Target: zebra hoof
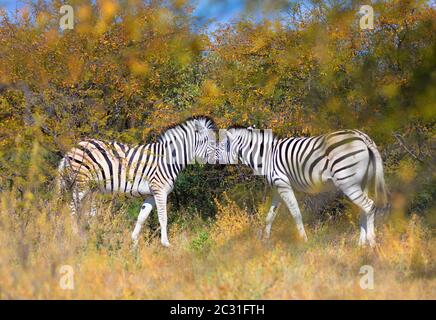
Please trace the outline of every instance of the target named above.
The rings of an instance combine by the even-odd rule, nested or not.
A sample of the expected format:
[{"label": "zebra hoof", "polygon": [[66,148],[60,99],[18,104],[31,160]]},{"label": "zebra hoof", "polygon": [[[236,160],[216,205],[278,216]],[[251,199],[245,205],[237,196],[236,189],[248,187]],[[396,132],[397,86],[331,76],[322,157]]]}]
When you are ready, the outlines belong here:
[{"label": "zebra hoof", "polygon": [[169,248],[170,247],[170,243],[167,241],[161,241],[162,246]]},{"label": "zebra hoof", "polygon": [[265,233],[262,238],[262,241],[266,243],[270,241],[270,234]]},{"label": "zebra hoof", "polygon": [[263,238],[263,232],[260,228],[258,231],[257,229],[256,236],[258,240],[262,240]]},{"label": "zebra hoof", "polygon": [[368,241],[369,245],[371,248],[375,248],[377,245],[376,241],[373,239],[369,240]]},{"label": "zebra hoof", "polygon": [[358,245],[360,248],[364,248],[367,247],[368,244],[370,248],[375,248],[377,245],[376,241],[372,239],[371,240],[363,239],[359,239],[358,244]]},{"label": "zebra hoof", "polygon": [[136,238],[132,238],[132,240],[133,248],[137,248],[138,247],[138,243],[140,241]]}]

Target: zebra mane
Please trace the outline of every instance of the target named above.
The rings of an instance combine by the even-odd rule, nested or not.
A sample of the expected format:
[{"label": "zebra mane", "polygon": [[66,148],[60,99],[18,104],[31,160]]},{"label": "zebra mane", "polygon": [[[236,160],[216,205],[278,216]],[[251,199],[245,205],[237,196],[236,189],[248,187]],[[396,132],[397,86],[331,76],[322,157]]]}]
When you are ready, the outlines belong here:
[{"label": "zebra mane", "polygon": [[227,128],[227,130],[234,129],[248,129],[248,127],[243,125],[237,124],[235,124]]},{"label": "zebra mane", "polygon": [[[240,129],[245,130],[255,130],[257,129],[256,125],[252,124],[254,125],[247,126],[249,127],[242,125],[237,124],[233,125],[227,128],[227,130],[235,129],[236,130]],[[262,130],[261,128],[260,130]]]},{"label": "zebra mane", "polygon": [[[246,127],[248,126],[244,126],[238,124],[228,127],[227,131],[228,130],[234,129],[237,130],[249,130],[247,131],[255,130],[257,129],[255,125],[253,125]],[[261,128],[260,130],[262,130]]]},{"label": "zebra mane", "polygon": [[165,138],[166,135],[172,131],[172,130],[188,124],[189,123],[194,121],[195,120],[202,121],[207,129],[216,131],[217,127],[213,119],[207,116],[200,115],[196,116],[193,116],[186,119],[185,121],[171,125],[162,130],[160,134],[158,136],[156,141],[160,141]]},{"label": "zebra mane", "polygon": [[[243,132],[254,133],[252,132],[264,133],[268,132],[269,129],[258,129],[255,125],[247,126],[240,125],[236,124],[238,125],[233,125],[227,128],[227,130],[234,130],[237,132],[241,133],[241,131]],[[274,133],[276,132],[271,132],[272,134],[272,138],[275,140],[284,139],[282,138],[287,138],[287,137],[280,134]]]}]

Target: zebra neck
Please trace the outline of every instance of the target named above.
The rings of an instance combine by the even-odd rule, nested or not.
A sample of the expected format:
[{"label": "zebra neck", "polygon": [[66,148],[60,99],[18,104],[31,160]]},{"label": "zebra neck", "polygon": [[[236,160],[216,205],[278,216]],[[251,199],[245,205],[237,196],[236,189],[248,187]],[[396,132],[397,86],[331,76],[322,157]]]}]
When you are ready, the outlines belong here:
[{"label": "zebra neck", "polygon": [[190,144],[183,140],[176,141],[172,140],[169,140],[161,143],[163,147],[164,151],[163,153],[166,164],[172,165],[180,171],[184,169],[187,165],[195,163],[195,154],[194,147]]},{"label": "zebra neck", "polygon": [[264,132],[252,133],[245,142],[240,148],[238,153],[239,159],[243,164],[249,166],[253,170],[255,175],[267,175],[271,169],[270,163],[275,139],[272,135],[266,134]]}]

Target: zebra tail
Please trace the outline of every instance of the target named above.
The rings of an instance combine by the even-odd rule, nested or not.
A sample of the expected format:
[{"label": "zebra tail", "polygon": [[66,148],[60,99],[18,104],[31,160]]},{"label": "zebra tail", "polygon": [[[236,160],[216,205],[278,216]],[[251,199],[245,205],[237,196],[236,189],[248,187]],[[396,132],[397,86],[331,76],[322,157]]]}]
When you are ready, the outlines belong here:
[{"label": "zebra tail", "polygon": [[386,212],[389,208],[388,193],[386,187],[384,176],[384,172],[382,158],[374,142],[367,137],[366,142],[368,149],[369,149],[374,170],[374,174],[373,176],[375,203],[376,211],[382,213]]}]

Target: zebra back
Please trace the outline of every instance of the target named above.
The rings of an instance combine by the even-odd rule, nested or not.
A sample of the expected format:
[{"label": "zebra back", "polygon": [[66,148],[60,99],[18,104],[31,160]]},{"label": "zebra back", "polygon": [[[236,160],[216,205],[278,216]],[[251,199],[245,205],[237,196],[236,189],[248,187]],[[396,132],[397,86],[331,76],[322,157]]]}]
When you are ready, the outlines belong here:
[{"label": "zebra back", "polygon": [[117,192],[128,193],[133,196],[143,196],[151,193],[151,189],[167,188],[171,189],[180,171],[196,160],[206,161],[209,157],[214,158],[215,154],[215,144],[214,133],[215,125],[211,119],[206,117],[195,117],[173,126],[162,132],[155,143],[131,146],[116,142],[109,142],[93,139],[87,139],[80,142],[65,155],[59,167],[61,177],[68,182],[62,185],[98,188],[105,192]]}]

